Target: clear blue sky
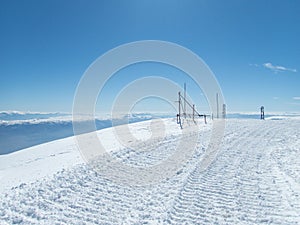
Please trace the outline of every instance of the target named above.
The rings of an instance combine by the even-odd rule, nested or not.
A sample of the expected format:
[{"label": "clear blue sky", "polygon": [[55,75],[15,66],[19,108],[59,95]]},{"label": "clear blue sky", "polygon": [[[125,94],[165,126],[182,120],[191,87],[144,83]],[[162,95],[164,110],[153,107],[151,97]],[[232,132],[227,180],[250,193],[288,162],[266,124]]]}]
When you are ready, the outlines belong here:
[{"label": "clear blue sky", "polygon": [[215,74],[222,88],[229,111],[256,111],[262,104],[270,111],[300,111],[300,1],[294,0],[281,1],[251,0],[231,0],[227,1],[195,0],[175,1],[171,0],[101,1],[62,1],[56,0],[46,1],[19,1],[1,0],[0,8],[0,110],[41,111],[61,111],[68,112],[72,110],[73,97],[77,84],[87,67],[98,57],[114,47],[128,42],[151,39],[175,42],[192,50],[205,61]]}]

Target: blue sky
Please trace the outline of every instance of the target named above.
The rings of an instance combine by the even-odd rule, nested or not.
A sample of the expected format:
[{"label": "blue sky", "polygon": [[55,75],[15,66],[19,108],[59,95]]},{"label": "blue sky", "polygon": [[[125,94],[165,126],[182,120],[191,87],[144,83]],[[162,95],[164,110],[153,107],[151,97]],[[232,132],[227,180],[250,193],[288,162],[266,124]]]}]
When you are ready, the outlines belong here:
[{"label": "blue sky", "polygon": [[[71,112],[74,94],[78,83],[85,70],[98,57],[114,47],[129,42],[143,40],[161,40],[173,42],[188,48],[200,56],[213,71],[221,86],[229,111],[256,111],[263,104],[267,111],[300,112],[300,13],[300,1],[233,0],[227,1],[200,0],[174,1],[169,0],[103,1],[31,1],[9,1],[1,0],[0,5],[0,110],[41,111],[56,111]],[[128,72],[128,82],[133,79]]]}]

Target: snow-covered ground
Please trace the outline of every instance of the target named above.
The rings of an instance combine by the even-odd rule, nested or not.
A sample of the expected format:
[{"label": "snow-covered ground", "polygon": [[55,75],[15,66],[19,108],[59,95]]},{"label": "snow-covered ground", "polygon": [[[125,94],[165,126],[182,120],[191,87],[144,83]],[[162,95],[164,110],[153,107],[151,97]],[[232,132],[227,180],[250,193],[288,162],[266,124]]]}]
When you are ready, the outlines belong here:
[{"label": "snow-covered ground", "polygon": [[[263,121],[250,119],[230,119],[226,121],[225,133],[220,150],[215,159],[204,172],[201,165],[210,140],[211,120],[207,125],[201,124],[200,132],[192,132],[185,138],[199,137],[196,147],[191,158],[176,171],[175,175],[152,185],[140,186],[120,184],[106,178],[83,162],[73,137],[51,142],[9,154],[0,156],[0,224],[24,223],[23,224],[216,224],[300,224],[300,118],[280,116]],[[131,132],[140,142],[130,143],[133,147],[125,147],[114,138],[115,132],[110,128],[98,131],[98,136],[114,158],[130,165],[141,166],[155,164],[176,151],[178,142],[181,138],[182,133],[174,119],[163,119],[166,131],[163,136],[151,137],[151,130],[160,128],[151,125],[150,121],[131,124]],[[181,149],[183,154],[187,149]],[[142,151],[135,151],[138,147]]]}]

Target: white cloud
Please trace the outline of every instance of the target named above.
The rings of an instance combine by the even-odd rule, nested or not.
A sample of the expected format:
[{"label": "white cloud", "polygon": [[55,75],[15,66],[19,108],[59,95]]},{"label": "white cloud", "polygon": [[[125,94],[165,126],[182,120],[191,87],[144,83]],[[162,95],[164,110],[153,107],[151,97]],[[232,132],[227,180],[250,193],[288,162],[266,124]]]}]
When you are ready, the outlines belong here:
[{"label": "white cloud", "polygon": [[253,63],[255,64],[249,63],[250,66],[259,67],[260,65]]},{"label": "white cloud", "polygon": [[271,64],[273,63],[265,63],[262,65],[266,68],[271,70],[276,73],[279,72],[289,71],[290,72],[297,72],[297,70],[296,69],[288,68],[287,68],[283,66],[277,66]]},{"label": "white cloud", "polygon": [[300,97],[293,97],[294,100],[300,100]]},{"label": "white cloud", "polygon": [[273,100],[279,100],[279,97],[273,97]]}]

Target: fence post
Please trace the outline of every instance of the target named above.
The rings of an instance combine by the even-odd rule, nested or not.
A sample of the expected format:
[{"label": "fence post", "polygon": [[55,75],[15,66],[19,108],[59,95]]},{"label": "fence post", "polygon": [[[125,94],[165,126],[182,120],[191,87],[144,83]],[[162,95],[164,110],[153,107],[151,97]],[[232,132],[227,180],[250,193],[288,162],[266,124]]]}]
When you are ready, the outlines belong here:
[{"label": "fence post", "polygon": [[180,118],[181,114],[180,116],[181,112],[181,109],[180,111],[181,105],[181,95],[179,91],[178,93],[178,110],[177,119],[177,123],[179,123],[181,128],[182,128],[181,121],[181,116]]},{"label": "fence post", "polygon": [[192,113],[193,122],[195,123],[194,117],[195,113],[195,105],[193,103],[193,115]]}]

